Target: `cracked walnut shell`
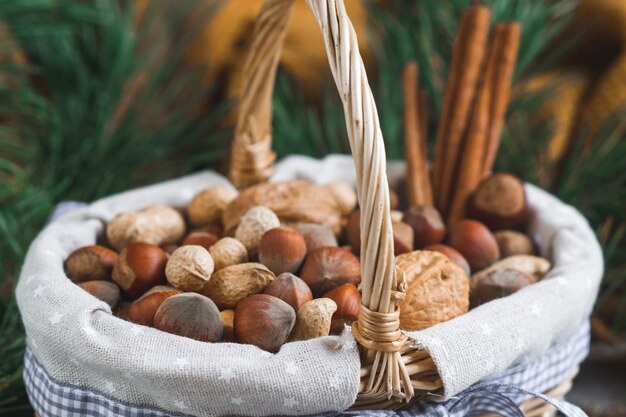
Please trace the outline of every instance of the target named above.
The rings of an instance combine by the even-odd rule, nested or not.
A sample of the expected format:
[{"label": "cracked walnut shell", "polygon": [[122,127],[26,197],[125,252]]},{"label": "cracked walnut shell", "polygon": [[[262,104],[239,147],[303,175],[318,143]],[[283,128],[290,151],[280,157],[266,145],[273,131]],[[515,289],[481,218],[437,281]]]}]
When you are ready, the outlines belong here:
[{"label": "cracked walnut shell", "polygon": [[436,252],[428,251],[415,251],[395,257],[398,274],[403,274],[408,288],[404,299],[399,304],[401,329],[411,331],[422,330],[439,323],[444,322],[467,312],[469,307],[469,279],[466,273],[444,255]]}]

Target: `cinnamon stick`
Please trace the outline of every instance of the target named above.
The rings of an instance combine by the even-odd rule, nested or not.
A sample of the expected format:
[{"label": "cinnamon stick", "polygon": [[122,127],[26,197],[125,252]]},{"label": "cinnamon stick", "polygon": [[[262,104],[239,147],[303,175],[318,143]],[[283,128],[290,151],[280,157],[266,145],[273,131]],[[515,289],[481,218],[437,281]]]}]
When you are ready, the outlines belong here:
[{"label": "cinnamon stick", "polygon": [[428,170],[426,137],[422,126],[424,122],[418,95],[419,90],[418,83],[418,68],[416,62],[410,62],[405,66],[403,74],[405,150],[407,199],[409,206],[422,205],[432,205],[432,188],[430,182]]},{"label": "cinnamon stick", "polygon": [[505,121],[506,110],[509,104],[512,81],[520,43],[521,33],[521,25],[518,23],[506,23],[508,24],[496,25],[496,31],[499,26],[503,26],[503,42],[502,49],[499,54],[498,72],[495,76],[494,96],[492,98],[489,134],[484,152],[484,156],[482,177],[489,175],[492,171],[498,151],[502,131]]},{"label": "cinnamon stick", "polygon": [[450,197],[450,208],[447,219],[448,227],[451,228],[464,217],[466,201],[482,178],[484,154],[489,135],[489,124],[491,117],[492,102],[494,98],[495,82],[498,71],[499,60],[504,46],[504,38],[505,32],[503,26],[497,25],[494,31],[481,81],[478,89],[476,101],[473,108],[472,119],[462,147],[455,184]]},{"label": "cinnamon stick", "polygon": [[432,181],[432,165],[428,163],[428,137],[429,111],[427,90],[420,88],[419,91],[419,114],[422,142],[422,151],[426,161],[424,168],[424,181],[423,186],[426,191],[426,195],[425,204],[434,206],[434,199]]},{"label": "cinnamon stick", "polygon": [[486,47],[491,13],[489,9],[478,5],[471,8],[463,13],[454,46],[451,66],[445,93],[441,117],[436,142],[433,178],[436,195],[436,202],[440,212],[446,213],[449,202],[453,179],[460,152],[462,139],[466,130],[472,103],[475,95],[477,82]]}]

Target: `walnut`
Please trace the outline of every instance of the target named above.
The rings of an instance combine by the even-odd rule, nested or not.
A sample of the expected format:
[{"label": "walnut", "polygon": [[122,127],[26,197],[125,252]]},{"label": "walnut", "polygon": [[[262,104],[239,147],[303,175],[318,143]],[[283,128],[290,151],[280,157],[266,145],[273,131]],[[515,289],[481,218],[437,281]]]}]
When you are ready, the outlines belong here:
[{"label": "walnut", "polygon": [[396,257],[397,274],[403,274],[408,287],[405,298],[399,303],[401,328],[408,331],[421,330],[451,319],[467,312],[469,307],[469,278],[465,272],[441,253],[429,251],[414,251]]}]

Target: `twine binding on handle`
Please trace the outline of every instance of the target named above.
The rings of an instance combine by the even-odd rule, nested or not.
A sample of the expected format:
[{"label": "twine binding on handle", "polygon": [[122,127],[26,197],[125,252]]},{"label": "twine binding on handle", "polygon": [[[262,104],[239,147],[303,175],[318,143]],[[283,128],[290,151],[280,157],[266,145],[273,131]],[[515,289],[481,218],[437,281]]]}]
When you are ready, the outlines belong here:
[{"label": "twine binding on handle", "polygon": [[242,88],[243,93],[240,101],[234,139],[232,144],[229,177],[234,186],[240,189],[265,181],[272,175],[275,154],[271,149],[271,101],[278,64],[293,7],[293,0],[272,0],[264,3],[255,23],[251,46],[244,65]]},{"label": "twine binding on handle", "polygon": [[[415,348],[408,345],[409,339],[400,329],[398,301],[402,299],[406,290],[403,277],[396,274],[384,143],[376,107],[359,50],[355,31],[346,12],[343,0],[306,0],[322,32],[332,75],[343,104],[349,141],[356,169],[357,191],[361,213],[361,282],[362,304],[358,320],[353,325],[353,335],[363,348],[363,375],[362,388],[354,406],[372,408],[385,407],[409,400],[415,395],[415,389],[438,390],[442,386],[434,364],[425,351],[416,356]],[[230,177],[236,187],[241,188],[265,181],[271,174],[275,156],[271,149],[271,98],[276,71],[294,0],[265,0],[254,28],[254,37],[244,70],[243,91],[232,149]]]}]

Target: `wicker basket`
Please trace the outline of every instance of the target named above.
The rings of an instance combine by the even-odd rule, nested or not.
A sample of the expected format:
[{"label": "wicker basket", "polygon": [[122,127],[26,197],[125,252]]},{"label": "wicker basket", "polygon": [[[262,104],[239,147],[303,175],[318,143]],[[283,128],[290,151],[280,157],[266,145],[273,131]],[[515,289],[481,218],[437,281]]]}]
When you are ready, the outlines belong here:
[{"label": "wicker basket", "polygon": [[[341,0],[306,0],[321,28],[332,73],[343,104],[356,174],[356,183],[361,215],[361,281],[362,303],[358,320],[353,324],[352,333],[360,346],[361,366],[359,392],[351,409],[399,408],[412,398],[420,398],[443,393],[443,384],[435,364],[428,351],[418,348],[400,329],[398,303],[405,296],[406,284],[395,272],[395,265],[385,150],[376,107],[359,52],[356,36]],[[231,182],[239,189],[266,181],[273,172],[275,156],[271,149],[271,97],[279,58],[294,0],[266,0],[254,28],[253,42],[244,69],[243,93],[232,148],[232,157],[229,175]],[[119,319],[101,315],[93,320],[105,337],[116,334]],[[550,408],[537,400],[530,400],[520,406],[527,416],[551,415]],[[22,314],[31,314],[28,309],[33,299],[26,296],[28,280],[18,288]],[[570,389],[572,374],[547,393],[560,398]],[[88,321],[83,329],[87,336],[96,332]],[[99,362],[91,369],[106,373],[105,364]],[[84,212],[76,215],[76,219],[95,220]],[[41,256],[59,256],[55,251],[44,250]],[[129,208],[119,206],[119,198],[111,204],[118,211]],[[172,349],[184,342],[170,339]],[[32,330],[29,336],[29,347],[33,347]],[[54,386],[60,392],[65,392],[65,386]],[[51,322],[58,323],[59,317],[52,316]],[[94,351],[103,346],[94,342]],[[181,361],[180,369],[187,365]]]}]

